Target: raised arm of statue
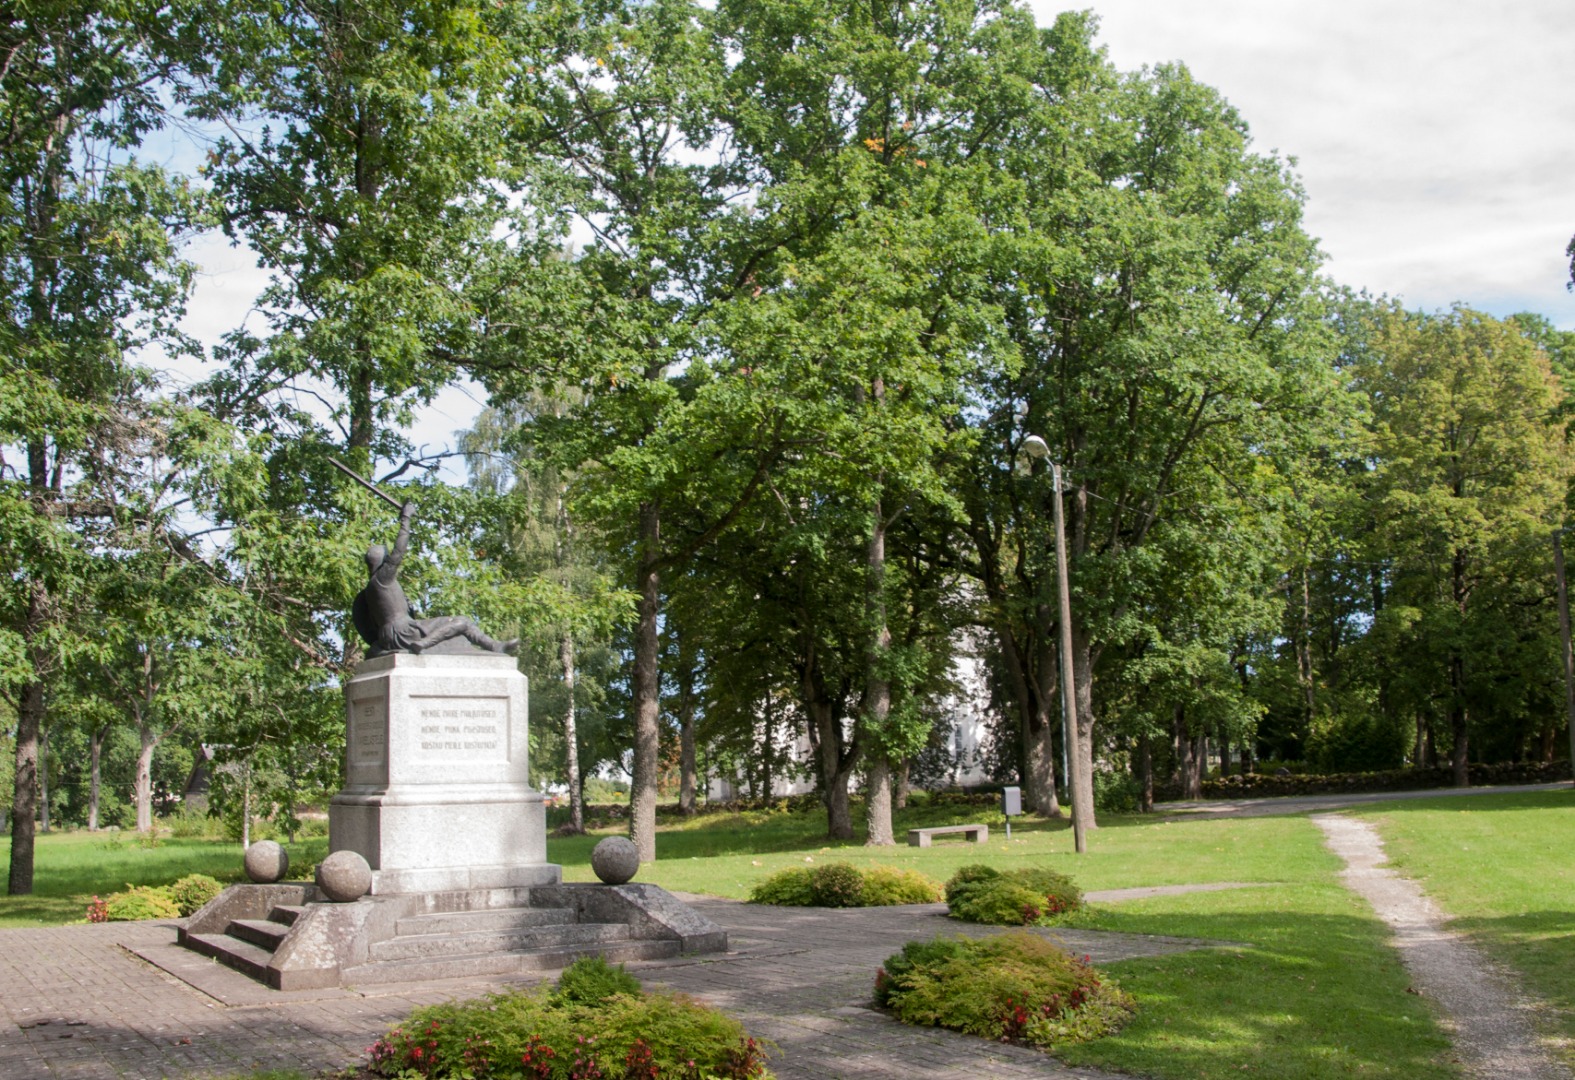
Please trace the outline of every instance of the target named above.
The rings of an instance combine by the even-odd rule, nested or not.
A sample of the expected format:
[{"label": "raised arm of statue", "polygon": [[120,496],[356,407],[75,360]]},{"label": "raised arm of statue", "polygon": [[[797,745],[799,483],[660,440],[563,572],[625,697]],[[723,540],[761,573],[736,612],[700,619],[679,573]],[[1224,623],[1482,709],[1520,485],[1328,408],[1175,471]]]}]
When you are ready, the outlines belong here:
[{"label": "raised arm of statue", "polygon": [[380,573],[386,572],[387,578],[391,579],[395,575],[408,547],[409,540],[410,522],[416,511],[414,503],[406,501],[400,510],[400,527],[392,550],[388,553]]}]

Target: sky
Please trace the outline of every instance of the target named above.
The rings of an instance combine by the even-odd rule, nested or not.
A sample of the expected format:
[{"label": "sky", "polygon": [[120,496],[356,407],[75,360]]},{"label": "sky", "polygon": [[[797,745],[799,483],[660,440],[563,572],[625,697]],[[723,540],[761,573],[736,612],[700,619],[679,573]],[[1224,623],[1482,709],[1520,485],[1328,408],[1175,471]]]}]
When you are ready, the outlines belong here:
[{"label": "sky", "polygon": [[[1566,1],[1512,0],[1500,5],[1464,0],[1095,0],[1100,42],[1122,71],[1179,60],[1234,105],[1252,131],[1255,150],[1293,158],[1308,195],[1305,222],[1326,256],[1325,273],[1340,284],[1398,298],[1410,309],[1441,310],[1460,302],[1498,316],[1533,310],[1563,329],[1575,330],[1575,301],[1564,249],[1575,232],[1575,100],[1567,92],[1575,46],[1575,20]],[[203,267],[186,327],[209,345],[244,319],[266,279],[248,254],[213,236],[200,241],[191,256]],[[483,393],[472,383],[447,389],[420,417],[411,434],[418,446],[446,447],[480,410]],[[1030,0],[1039,23],[1048,24],[1067,4]]]},{"label": "sky", "polygon": [[[1499,316],[1530,310],[1544,315],[1562,329],[1575,329],[1575,303],[1565,249],[1575,231],[1575,100],[1568,91],[1575,54],[1575,13],[1566,0],[1508,0],[1500,5],[1468,0],[1092,0],[1109,57],[1122,71],[1181,60],[1198,80],[1217,88],[1249,124],[1256,150],[1294,157],[1307,193],[1306,228],[1321,241],[1327,274],[1341,284],[1399,298],[1410,308],[1445,309],[1458,301]],[[1030,4],[1042,25],[1068,4],[1035,0]]]}]

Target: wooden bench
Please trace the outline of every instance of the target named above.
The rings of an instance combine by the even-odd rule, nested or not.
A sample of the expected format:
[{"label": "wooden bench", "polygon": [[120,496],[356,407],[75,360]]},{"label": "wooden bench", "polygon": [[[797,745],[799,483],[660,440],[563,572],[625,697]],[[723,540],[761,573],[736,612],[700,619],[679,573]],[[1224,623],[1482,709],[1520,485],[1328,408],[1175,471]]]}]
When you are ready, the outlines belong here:
[{"label": "wooden bench", "polygon": [[924,848],[932,846],[932,838],[939,835],[962,834],[965,842],[988,843],[989,830],[986,824],[909,829],[908,834],[908,845]]}]

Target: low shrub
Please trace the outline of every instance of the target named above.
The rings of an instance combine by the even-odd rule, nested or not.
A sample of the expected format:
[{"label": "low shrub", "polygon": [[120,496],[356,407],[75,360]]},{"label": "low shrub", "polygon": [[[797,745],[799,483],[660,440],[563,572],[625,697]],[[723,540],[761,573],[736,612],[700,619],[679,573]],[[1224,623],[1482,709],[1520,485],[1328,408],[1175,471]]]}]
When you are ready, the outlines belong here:
[{"label": "low shrub", "polygon": [[950,915],[963,921],[992,925],[1054,925],[1084,906],[1081,891],[1063,874],[1044,868],[1025,868],[1003,871],[980,863],[960,868],[947,883],[946,896]]},{"label": "low shrub", "polygon": [[790,867],[771,875],[754,886],[750,895],[750,902],[783,906],[865,907],[907,904],[933,903],[941,898],[940,888],[933,880],[915,870],[876,866],[863,870],[844,862],[833,862],[814,867]]},{"label": "low shrub", "polygon": [[810,881],[810,870],[806,867],[790,867],[767,877],[752,888],[749,899],[753,903],[783,906],[810,906],[814,904],[814,896]]},{"label": "low shrub", "polygon": [[876,977],[876,1002],[907,1024],[938,1026],[988,1038],[1047,1048],[1096,1038],[1117,1031],[1134,1010],[1133,1000],[1083,958],[1080,962],[1041,937],[1020,931],[981,940],[955,938],[911,943],[886,961]]},{"label": "low shrub", "polygon": [[182,917],[190,916],[219,895],[224,886],[213,877],[201,874],[191,874],[178,880],[168,887],[170,896]]},{"label": "low shrub", "polygon": [[810,869],[809,880],[814,905],[824,907],[862,907],[863,893],[863,876],[858,869],[847,863],[833,862],[816,866]]},{"label": "low shrub", "polygon": [[933,903],[941,899],[941,890],[934,880],[915,870],[873,866],[863,871],[862,906],[882,906]]},{"label": "low shrub", "polygon": [[615,995],[638,996],[641,992],[641,986],[638,980],[621,965],[610,965],[602,956],[589,956],[581,959],[572,964],[561,973],[555,993],[556,998],[564,1003],[591,1006],[598,1006]]},{"label": "low shrub", "polygon": [[181,913],[170,891],[170,887],[134,886],[128,884],[126,891],[113,894],[104,900],[106,921],[134,921],[147,919],[180,917]]},{"label": "low shrub", "polygon": [[[564,1080],[600,1076],[608,1080],[649,1080],[652,1076],[680,1080],[770,1080],[763,1045],[750,1037],[736,1020],[677,993],[645,992],[622,970],[598,961],[579,960],[563,972],[555,989],[540,987],[469,1001],[420,1008],[371,1047],[369,1069],[377,1076],[442,1080]],[[612,971],[635,984],[631,992],[616,991],[598,996],[619,979],[606,974]],[[589,1001],[580,995],[590,989]]]}]

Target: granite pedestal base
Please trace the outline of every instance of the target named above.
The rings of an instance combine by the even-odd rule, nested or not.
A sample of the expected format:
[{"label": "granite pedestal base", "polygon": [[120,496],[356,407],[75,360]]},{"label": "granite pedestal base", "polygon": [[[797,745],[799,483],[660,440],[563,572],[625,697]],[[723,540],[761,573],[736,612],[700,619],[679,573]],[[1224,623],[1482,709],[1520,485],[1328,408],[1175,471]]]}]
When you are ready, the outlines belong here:
[{"label": "granite pedestal base", "polygon": [[557,866],[547,863],[544,799],[528,783],[526,708],[527,684],[511,657],[486,653],[438,655],[393,654],[363,662],[347,684],[347,785],[330,803],[330,851],[358,851],[373,870],[372,895],[552,885],[562,879]]}]

